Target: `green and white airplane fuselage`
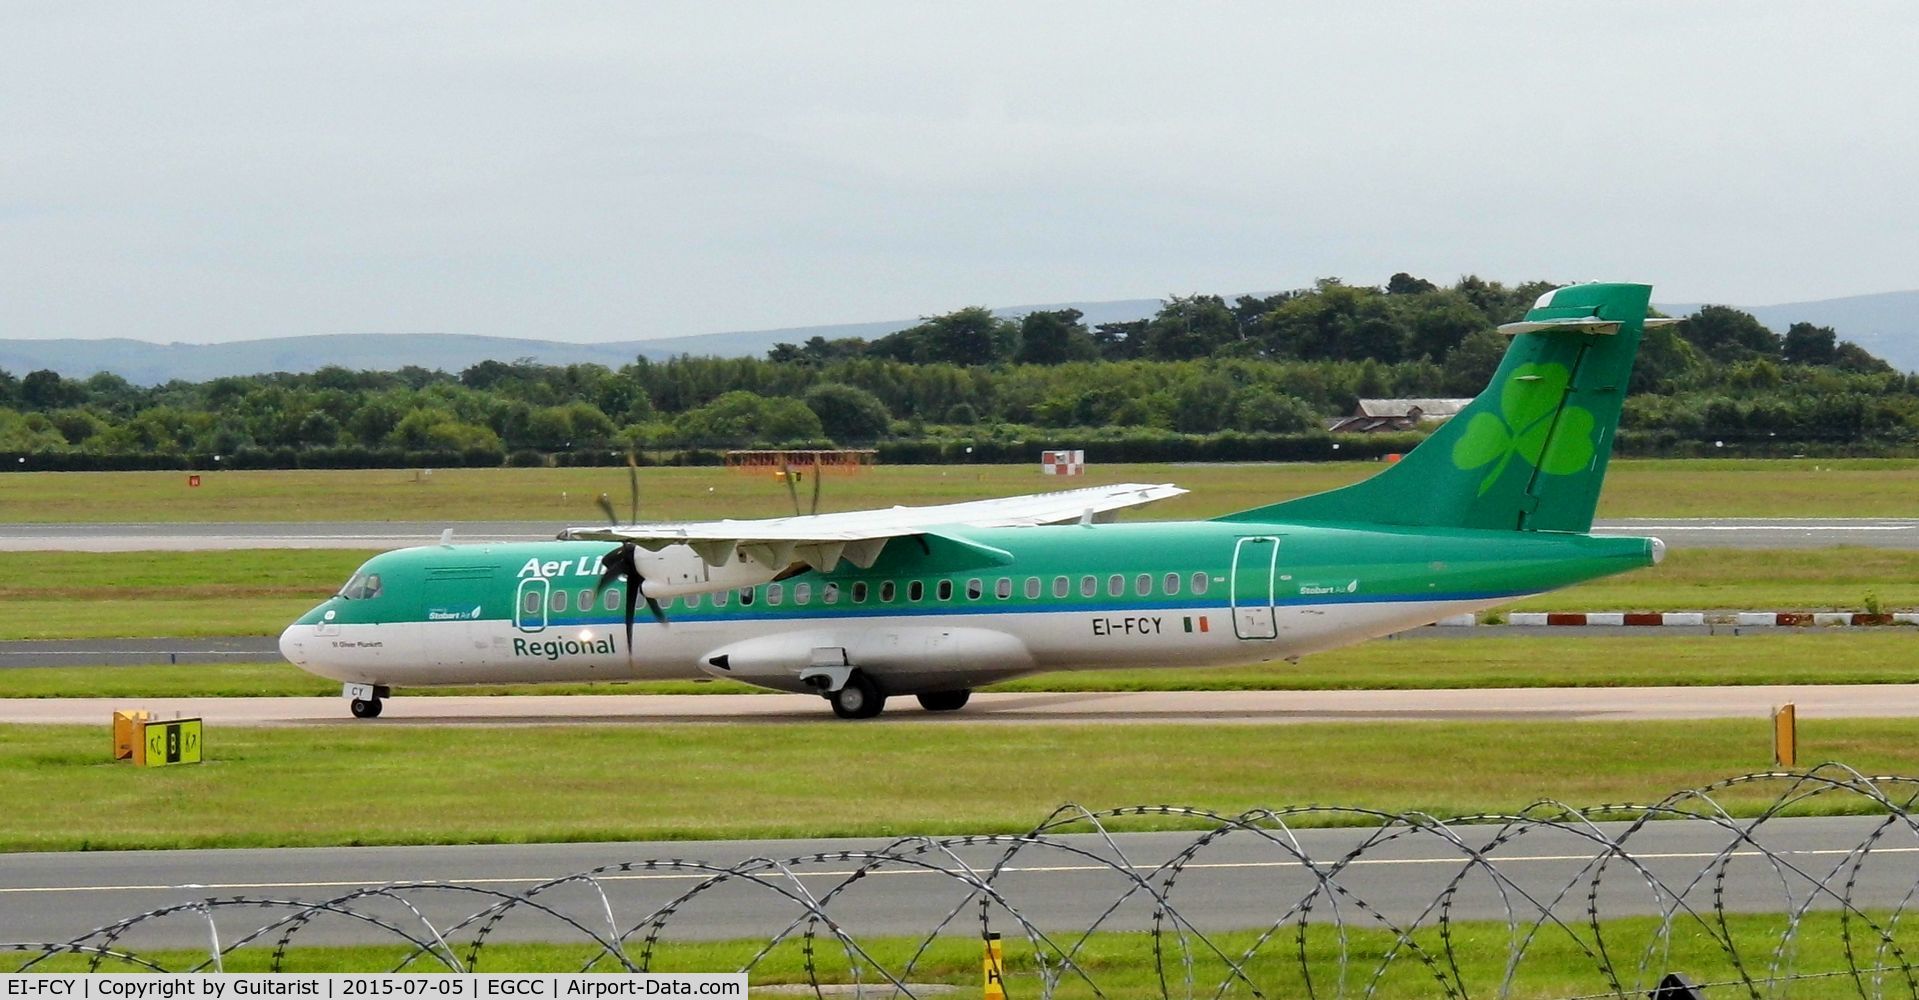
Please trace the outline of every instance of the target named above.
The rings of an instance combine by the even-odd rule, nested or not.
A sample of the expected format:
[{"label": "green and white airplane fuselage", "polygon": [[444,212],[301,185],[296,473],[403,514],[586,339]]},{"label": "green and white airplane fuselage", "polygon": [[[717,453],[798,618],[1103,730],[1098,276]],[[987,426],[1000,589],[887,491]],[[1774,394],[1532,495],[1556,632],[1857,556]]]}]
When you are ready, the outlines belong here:
[{"label": "green and white airplane fuselage", "polygon": [[[1357,485],[1207,521],[1099,523],[1112,510],[1181,492],[1171,486],[1120,486],[959,505],[749,521],[570,529],[571,540],[524,544],[427,546],[384,553],[367,562],[342,591],[286,629],[280,648],[298,666],[345,683],[356,714],[373,716],[391,686],[722,677],[775,689],[824,693],[843,717],[875,715],[888,695],[918,695],[929,710],[957,709],[974,687],[1031,672],[1112,667],[1202,666],[1295,658],[1658,562],[1664,551],[1658,540],[1588,534],[1649,296],[1646,285],[1576,285],[1547,294],[1525,319],[1489,390],[1395,466]],[[658,602],[657,616],[631,617],[641,599]]]},{"label": "green and white airplane fuselage", "polygon": [[1656,562],[1661,550],[1654,539],[1466,530],[1441,532],[1276,523],[1186,522],[970,530],[964,537],[1014,554],[1003,566],[942,560],[916,551],[831,573],[806,572],[780,581],[673,598],[663,605],[670,623],[635,622],[631,649],[626,649],[621,583],[595,594],[604,544],[571,542],[420,547],[385,553],[368,562],[356,579],[381,578],[377,597],[330,599],[287,630],[281,645],[290,660],[317,674],[350,683],[393,686],[506,682],[729,677],[781,690],[811,690],[800,678],[807,667],[851,663],[883,675],[895,693],[966,688],[1036,671],[1131,666],[1199,666],[1288,658],[1330,649]]}]

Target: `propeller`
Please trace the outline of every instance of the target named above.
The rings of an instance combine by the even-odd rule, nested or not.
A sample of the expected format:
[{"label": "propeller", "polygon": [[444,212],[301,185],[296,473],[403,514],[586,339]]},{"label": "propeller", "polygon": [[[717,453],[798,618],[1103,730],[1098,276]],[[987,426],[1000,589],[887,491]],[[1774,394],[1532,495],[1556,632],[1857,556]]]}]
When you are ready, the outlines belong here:
[{"label": "propeller", "polygon": [[794,480],[795,473],[789,463],[783,462],[781,467],[782,477],[789,494],[796,516],[800,515],[801,511]]},{"label": "propeller", "polygon": [[[790,463],[783,462],[781,470],[796,516],[802,514],[795,484],[796,473]],[[817,514],[821,495],[821,484],[820,467],[816,458],[813,468],[813,486],[809,514]]]},{"label": "propeller", "polygon": [[[595,598],[616,580],[625,580],[625,603],[624,622],[629,656],[632,649],[632,636],[637,604],[643,598],[655,621],[662,625],[667,625],[667,617],[656,599],[644,593],[644,578],[639,568],[636,543],[627,540],[601,557],[602,572],[594,589]],[[629,451],[628,457],[631,515],[627,524],[637,523],[639,507],[639,489],[636,457]],[[611,526],[618,527],[618,519],[608,495],[601,493],[596,502],[606,515]]]}]

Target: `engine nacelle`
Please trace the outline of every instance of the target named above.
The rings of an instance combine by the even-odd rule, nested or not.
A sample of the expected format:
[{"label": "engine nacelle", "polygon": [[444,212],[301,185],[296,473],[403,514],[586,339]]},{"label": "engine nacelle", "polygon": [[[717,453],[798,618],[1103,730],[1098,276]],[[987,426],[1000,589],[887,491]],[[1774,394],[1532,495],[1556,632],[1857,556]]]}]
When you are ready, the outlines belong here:
[{"label": "engine nacelle", "polygon": [[[846,668],[861,669],[882,680],[890,676],[924,678],[949,674],[958,677],[1013,674],[1034,669],[1034,659],[1021,641],[1007,633],[981,628],[925,626],[879,627],[839,630],[829,629],[784,633],[744,640],[714,649],[701,659],[701,669],[714,677],[724,677],[781,690],[804,691],[821,689],[816,678],[836,678]],[[813,683],[808,683],[807,674],[816,675]]]},{"label": "engine nacelle", "polygon": [[644,582],[643,593],[657,599],[725,591],[768,583],[775,579],[786,567],[770,567],[747,558],[733,558],[718,566],[710,565],[688,546],[674,545],[656,552],[639,549],[635,553]]}]

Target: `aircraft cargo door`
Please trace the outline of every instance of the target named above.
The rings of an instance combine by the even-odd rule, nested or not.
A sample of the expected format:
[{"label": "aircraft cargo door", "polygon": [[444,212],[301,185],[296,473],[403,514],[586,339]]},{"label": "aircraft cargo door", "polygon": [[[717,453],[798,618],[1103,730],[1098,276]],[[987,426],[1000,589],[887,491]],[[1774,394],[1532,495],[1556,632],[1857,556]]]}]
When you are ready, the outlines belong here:
[{"label": "aircraft cargo door", "polygon": [[1272,536],[1243,537],[1237,540],[1232,566],[1231,597],[1234,626],[1237,637],[1243,639],[1274,639],[1277,634],[1274,606],[1274,583],[1280,539]]}]

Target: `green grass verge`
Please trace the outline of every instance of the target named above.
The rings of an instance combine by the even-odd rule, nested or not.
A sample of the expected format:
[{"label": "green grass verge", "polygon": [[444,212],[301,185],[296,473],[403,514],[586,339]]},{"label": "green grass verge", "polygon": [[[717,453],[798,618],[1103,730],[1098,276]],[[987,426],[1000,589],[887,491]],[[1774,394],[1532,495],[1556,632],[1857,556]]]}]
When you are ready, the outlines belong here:
[{"label": "green grass verge", "polygon": [[[626,475],[620,469],[447,469],[421,481],[414,470],[306,470],[205,473],[197,490],[178,472],[10,473],[0,503],[0,519],[19,522],[438,520],[547,519],[559,524],[598,523],[591,499],[601,492],[623,493]],[[1908,516],[1919,484],[1919,459],[1728,460],[1622,460],[1613,463],[1599,512],[1602,517],[1757,516]],[[1379,463],[1309,463],[1262,465],[1102,464],[1095,453],[1087,485],[1125,481],[1174,482],[1194,492],[1135,515],[1155,519],[1209,517],[1347,484],[1381,470]],[[1036,455],[1032,464],[1009,466],[888,466],[826,480],[824,510],[846,510],[903,503],[927,503],[1056,489],[1062,484],[1039,474]],[[651,468],[643,470],[647,514],[652,517],[756,517],[790,513],[790,503],[778,479],[713,468]]]},{"label": "green grass verge", "polygon": [[[1653,799],[1770,764],[1769,720],[1562,724],[1490,723],[1251,725],[1006,725],[903,718],[871,724],[812,723],[718,728],[708,725],[426,727],[214,728],[206,736],[206,764],[149,770],[110,761],[107,727],[0,726],[0,803],[0,851],[884,835],[1023,831],[1064,801],[1100,806],[1174,802],[1224,811],[1314,802],[1447,815],[1516,811],[1543,797],[1583,804]],[[1908,720],[1807,720],[1800,727],[1802,760],[1839,759],[1871,773],[1915,773],[1919,760]],[[1771,801],[1758,789],[1720,799],[1735,811]]]},{"label": "green grass verge", "polygon": [[[70,553],[11,552],[0,555],[0,640],[156,636],[272,635],[334,591],[371,552],[331,550],[243,550],[228,552],[141,552],[83,559]],[[1516,610],[1643,611],[1690,610],[1863,610],[1871,599],[1887,609],[1919,608],[1919,552],[1857,548],[1794,550],[1688,549],[1673,551],[1664,564],[1516,603]]]},{"label": "green grass verge", "polygon": [[138,552],[84,555],[67,552],[0,552],[0,640],[166,636],[272,635],[336,590],[373,551],[263,549],[207,552]]},{"label": "green grass verge", "polygon": [[[1219,668],[1149,669],[1049,673],[996,685],[994,691],[1282,690],[1657,686],[1661,685],[1919,683],[1919,661],[1912,655],[1919,633],[1904,627],[1876,631],[1778,630],[1738,636],[1673,636],[1649,629],[1644,635],[1593,637],[1534,632],[1517,637],[1382,639],[1306,658],[1295,664],[1271,663]],[[338,684],[282,664],[27,668],[0,670],[0,697],[140,697],[337,696]],[[550,694],[692,694],[757,693],[763,690],[735,682],[670,681],[402,689],[399,696]]]},{"label": "green grass verge", "polygon": [[[1331,921],[1316,913],[1304,937],[1305,966],[1321,996],[1337,993],[1343,949],[1348,989],[1358,993],[1385,960],[1374,994],[1386,1000],[1444,995],[1415,946],[1448,972],[1456,964],[1462,995],[1534,998],[1611,995],[1613,987],[1592,955],[1594,937],[1588,925],[1541,930],[1512,972],[1512,991],[1501,995],[1512,932],[1500,921],[1462,921],[1451,924],[1451,957],[1437,930],[1420,930],[1407,943],[1351,914],[1343,945]],[[1732,915],[1710,930],[1684,919],[1662,936],[1654,918],[1620,918],[1602,923],[1606,946],[1628,995],[1644,995],[1666,970],[1683,971],[1697,983],[1736,982],[1740,978],[1719,940],[1722,934],[1747,961],[1747,975],[1761,978],[1784,931],[1784,918],[1767,915]],[[1108,931],[1090,936],[1073,957],[1100,990],[1098,994],[1070,972],[1053,995],[1063,998],[1186,996],[1186,972],[1177,936],[1168,931],[1156,956],[1151,935]],[[1290,926],[1262,943],[1252,930],[1188,936],[1196,995],[1207,996],[1230,975],[1221,953],[1237,960],[1257,944],[1260,949],[1243,971],[1264,996],[1306,996],[1299,938]],[[585,945],[487,943],[474,971],[500,973],[574,973],[601,952]],[[710,972],[742,969],[767,944],[763,939],[701,943],[667,942],[656,950],[649,967],[655,972]],[[411,950],[383,947],[301,947],[289,949],[280,971],[314,973],[390,971],[411,955]],[[961,933],[938,939],[919,957],[906,981],[980,988],[981,944]],[[1845,970],[1847,936],[1837,915],[1814,912],[1797,929],[1791,967],[1802,974]],[[1001,928],[1008,995],[1037,996],[1041,985],[1031,942],[1010,921]],[[796,937],[770,950],[747,973],[752,988],[809,981],[803,943]],[[875,982],[874,964],[900,976],[922,942],[906,936],[855,938],[871,961],[862,965],[861,980]],[[814,942],[812,966],[823,983],[854,982],[844,947],[823,930]],[[271,947],[237,949],[224,958],[226,972],[262,972],[271,969]],[[1840,977],[1800,983],[1792,994],[1813,997],[1857,995],[1853,979]],[[1880,938],[1856,915],[1848,928],[1858,965],[1868,965]],[[1907,956],[1919,946],[1919,929],[1869,913]],[[175,950],[146,956],[171,969],[191,968],[206,960],[206,954]],[[81,971],[85,958],[64,956],[36,967],[36,971]],[[1642,982],[1637,963],[1661,940],[1656,965]],[[408,972],[442,972],[445,965],[416,959],[405,967]],[[0,971],[19,967],[27,958],[0,952]],[[107,961],[102,972],[145,971]],[[1077,936],[1055,936],[1055,948],[1071,948]],[[612,961],[600,958],[595,971],[616,971]],[[642,947],[634,941],[627,957],[637,962]],[[1904,980],[1894,972],[1885,982],[1894,987]],[[1247,995],[1244,982],[1226,995]]]},{"label": "green grass verge", "polygon": [[1919,609],[1919,552],[1855,547],[1809,549],[1673,549],[1660,565],[1557,591],[1513,604],[1511,610],[1562,611],[1834,610],[1863,611],[1874,600],[1886,610]]}]

